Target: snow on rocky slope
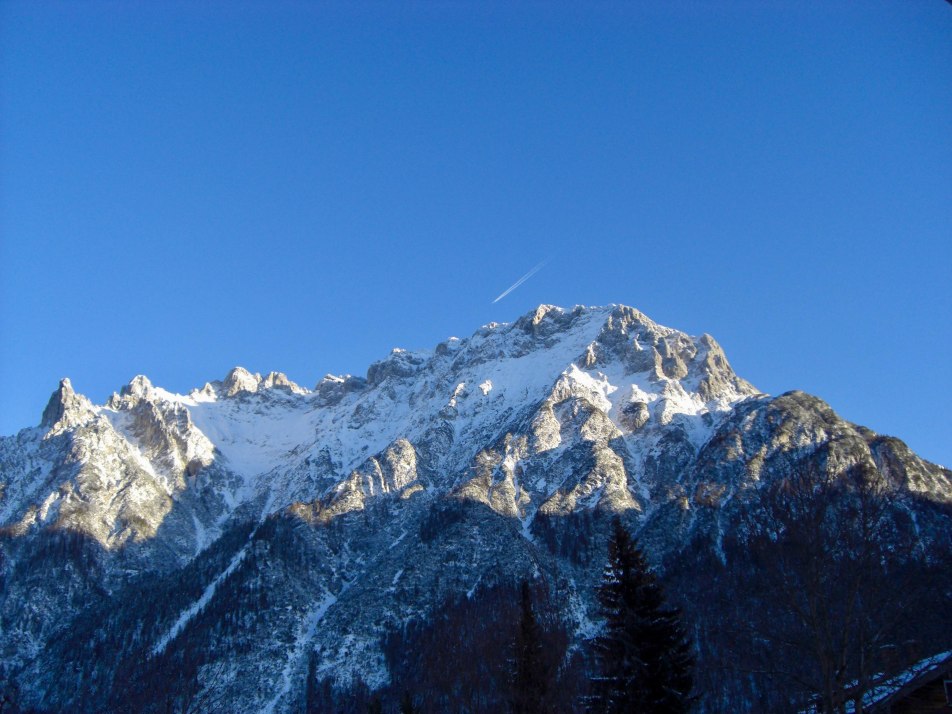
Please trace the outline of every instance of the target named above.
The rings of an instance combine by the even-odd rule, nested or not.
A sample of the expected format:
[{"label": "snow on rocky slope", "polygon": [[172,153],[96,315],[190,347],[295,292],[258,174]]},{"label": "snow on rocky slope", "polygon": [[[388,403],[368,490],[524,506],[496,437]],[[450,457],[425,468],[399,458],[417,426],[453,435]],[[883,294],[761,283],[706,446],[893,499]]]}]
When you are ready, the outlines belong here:
[{"label": "snow on rocky slope", "polygon": [[[642,459],[666,427],[676,422],[696,448],[710,436],[714,422],[740,400],[757,394],[755,389],[732,373],[719,346],[707,335],[697,339],[655,324],[636,310],[620,307],[565,310],[545,305],[511,325],[489,324],[466,340],[450,339],[430,352],[393,351],[389,357],[370,366],[366,378],[327,376],[310,392],[275,372],[263,378],[236,367],[226,378],[184,395],[171,394],[139,375],[99,407],[74,392],[68,379],[53,393],[40,426],[3,440],[0,450],[4,488],[0,521],[19,532],[50,525],[82,531],[108,547],[154,537],[175,503],[190,511],[194,545],[201,548],[213,530],[241,505],[270,495],[274,509],[328,495],[328,516],[361,506],[363,499],[409,487],[441,490],[482,488],[479,475],[471,484],[453,483],[470,467],[482,475],[481,449],[501,436],[514,418],[537,410],[526,442],[509,446],[502,468],[511,473],[522,457],[564,448],[555,409],[568,403],[600,415],[588,427],[588,439],[623,437]],[[415,449],[435,442],[422,474],[411,464],[402,473],[385,475],[373,457],[415,461]],[[518,484],[521,499],[546,496],[544,508],[559,508],[577,495],[537,493],[536,484]],[[510,515],[520,515],[521,506],[508,497],[487,498]],[[631,506],[624,483],[611,496]]]},{"label": "snow on rocky slope", "polygon": [[[3,581],[0,597],[0,650],[8,660],[0,675],[31,704],[69,708],[82,696],[106,709],[118,686],[50,674],[75,655],[48,646],[58,631],[51,614],[55,608],[75,632],[98,628],[92,599],[111,602],[119,653],[154,668],[171,667],[189,643],[205,642],[216,674],[195,674],[196,692],[224,691],[233,710],[293,711],[310,657],[321,675],[378,686],[389,680],[379,643],[388,629],[432,611],[444,597],[525,573],[549,573],[575,604],[579,633],[587,626],[593,580],[544,543],[576,514],[627,513],[659,560],[701,534],[718,547],[734,500],[820,451],[831,470],[867,463],[890,478],[898,490],[935,504],[952,504],[951,473],[917,458],[904,445],[842,421],[821,401],[798,392],[771,399],[736,375],[712,336],[693,337],[655,323],[635,309],[622,306],[565,309],[544,305],[511,324],[488,324],[466,339],[451,338],[427,352],[394,351],[361,376],[326,376],[310,391],[274,372],[264,377],[239,368],[187,395],[171,394],[139,375],[102,405],[93,405],[64,380],[53,394],[38,426],[0,440],[0,517]],[[210,620],[254,600],[250,624],[266,635],[222,637]],[[58,586],[41,592],[27,617],[22,605],[35,583],[24,572],[55,572]],[[82,539],[53,558],[46,544],[57,532]],[[134,601],[167,593],[146,613]],[[233,684],[248,667],[257,673],[247,687]],[[452,509],[461,502],[476,507],[465,518]]]}]

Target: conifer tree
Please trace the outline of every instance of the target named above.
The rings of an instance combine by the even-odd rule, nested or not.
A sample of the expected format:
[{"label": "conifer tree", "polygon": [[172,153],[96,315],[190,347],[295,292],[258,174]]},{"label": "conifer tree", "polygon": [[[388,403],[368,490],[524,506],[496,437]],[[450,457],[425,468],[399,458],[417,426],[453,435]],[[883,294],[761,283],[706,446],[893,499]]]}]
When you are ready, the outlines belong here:
[{"label": "conifer tree", "polygon": [[647,714],[680,714],[690,710],[694,658],[681,622],[679,610],[665,607],[662,589],[644,556],[620,521],[616,517],[608,547],[608,559],[597,597],[606,620],[604,631],[594,642],[599,672],[593,682],[593,695],[589,701],[589,710],[609,714],[617,712],[635,712]]},{"label": "conifer tree", "polygon": [[415,714],[416,710],[413,703],[413,698],[409,691],[410,690],[405,690],[401,698],[399,708],[399,714]]},{"label": "conifer tree", "polygon": [[515,640],[515,657],[513,681],[513,693],[511,707],[513,714],[537,714],[543,711],[549,683],[549,679],[543,651],[542,631],[533,611],[529,583],[522,581],[520,593],[520,617]]}]

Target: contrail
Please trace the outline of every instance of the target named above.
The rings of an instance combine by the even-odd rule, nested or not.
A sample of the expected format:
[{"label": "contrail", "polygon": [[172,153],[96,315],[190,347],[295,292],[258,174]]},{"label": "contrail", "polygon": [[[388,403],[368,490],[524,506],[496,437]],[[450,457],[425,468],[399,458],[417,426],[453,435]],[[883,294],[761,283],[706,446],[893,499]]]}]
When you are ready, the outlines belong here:
[{"label": "contrail", "polygon": [[534,275],[545,266],[548,261],[547,259],[537,265],[519,279],[512,285],[491,302],[494,303],[498,302]]}]

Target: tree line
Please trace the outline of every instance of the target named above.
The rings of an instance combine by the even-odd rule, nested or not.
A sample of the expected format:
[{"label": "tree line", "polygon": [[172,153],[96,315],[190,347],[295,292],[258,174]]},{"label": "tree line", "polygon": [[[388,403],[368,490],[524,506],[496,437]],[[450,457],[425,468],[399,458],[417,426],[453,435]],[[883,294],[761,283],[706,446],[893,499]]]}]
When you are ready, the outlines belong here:
[{"label": "tree line", "polygon": [[[703,533],[666,563],[664,585],[620,520],[613,521],[597,597],[602,628],[594,638],[579,643],[567,629],[564,607],[541,582],[503,584],[446,602],[430,620],[412,622],[388,637],[383,645],[393,684],[377,692],[338,692],[327,682],[322,696],[309,695],[309,711],[523,712],[686,712],[751,711],[836,714],[864,711],[864,696],[914,661],[952,646],[952,533],[949,509],[937,505],[929,518],[940,527],[922,533],[910,506],[923,513],[928,506],[901,503],[878,470],[861,465],[831,476],[824,468],[802,464],[745,497],[717,548]],[[562,555],[574,552],[552,527],[541,540]],[[581,560],[588,560],[594,540],[588,532]]]},{"label": "tree line", "polygon": [[[860,466],[831,475],[825,469],[803,466],[773,477],[726,515],[719,544],[704,530],[653,571],[623,522],[613,522],[606,545],[602,516],[588,511],[534,527],[535,541],[580,571],[604,568],[597,591],[599,631],[589,640],[579,640],[564,597],[542,578],[489,585],[446,601],[429,617],[408,622],[381,642],[391,685],[375,692],[358,682],[347,689],[317,678],[313,661],[297,706],[316,712],[622,712],[737,711],[842,713],[863,710],[864,695],[912,662],[952,646],[952,513],[946,504],[916,502],[892,489],[878,470]],[[147,657],[154,638],[248,539],[248,528],[237,528],[180,573],[177,583],[152,575],[103,600],[92,616],[65,622],[51,646],[65,667],[49,676],[49,691],[70,692],[69,705],[104,711],[214,711],[222,689],[212,680],[227,658],[252,650],[259,638],[278,631],[287,610],[271,600],[293,581],[306,599],[309,586],[299,581],[335,555],[303,546],[314,531],[296,520],[270,519],[254,537],[269,552],[254,547],[211,602],[159,658]],[[86,573],[92,553],[80,540],[63,536],[41,541],[43,549],[30,563]],[[432,540],[468,516],[462,503],[435,510],[421,525],[421,540]],[[0,711],[24,711],[16,678],[0,663]],[[39,566],[34,575],[43,581],[72,583]],[[69,586],[63,597],[79,597],[88,591]]]},{"label": "tree line", "polygon": [[306,712],[457,712],[508,711],[514,714],[554,714],[583,710],[593,712],[657,712],[661,714],[680,714],[692,709],[693,646],[685,631],[679,609],[668,606],[659,580],[622,522],[615,518],[608,544],[608,557],[597,596],[605,623],[599,635],[573,651],[561,607],[553,603],[544,584],[524,580],[516,586],[500,584],[444,604],[431,620],[411,622],[402,630],[391,633],[383,644],[392,684],[373,694],[359,682],[346,691],[336,690],[330,681],[317,681],[314,661],[308,669]]}]

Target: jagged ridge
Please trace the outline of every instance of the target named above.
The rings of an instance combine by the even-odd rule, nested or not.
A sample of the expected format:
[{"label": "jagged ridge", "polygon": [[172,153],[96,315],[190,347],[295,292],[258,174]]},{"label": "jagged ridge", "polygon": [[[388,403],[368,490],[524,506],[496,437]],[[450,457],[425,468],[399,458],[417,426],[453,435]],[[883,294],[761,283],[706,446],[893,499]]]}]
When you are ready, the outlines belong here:
[{"label": "jagged ridge", "polygon": [[[328,375],[309,391],[274,372],[264,377],[239,368],[187,395],[171,394],[138,376],[100,407],[75,394],[67,379],[53,395],[39,426],[0,441],[6,618],[11,623],[0,642],[18,682],[45,681],[58,708],[76,704],[75,695],[53,676],[62,653],[39,657],[56,627],[42,617],[26,623],[14,612],[27,581],[18,573],[37,557],[33,549],[52,533],[77,533],[90,541],[100,574],[70,575],[74,592],[103,587],[113,591],[120,611],[143,578],[161,591],[168,578],[194,578],[194,591],[184,600],[172,595],[120,626],[144,633],[127,656],[141,648],[146,660],[173,663],[181,646],[208,631],[202,613],[266,588],[275,603],[258,614],[265,636],[216,655],[232,672],[257,670],[255,681],[228,694],[235,710],[293,710],[309,652],[319,653],[319,672],[345,682],[357,677],[375,687],[388,681],[379,637],[411,616],[426,616],[444,597],[529,572],[545,572],[570,595],[579,638],[589,632],[592,576],[566,559],[568,527],[579,514],[627,513],[659,562],[701,537],[718,551],[747,495],[806,460],[820,460],[833,475],[866,464],[888,478],[902,507],[925,525],[935,519],[919,503],[952,504],[950,472],[920,460],[903,445],[842,421],[820,400],[798,392],[771,399],[734,374],[721,348],[708,334],[698,338],[658,325],[633,308],[540,307],[511,324],[489,324],[464,340],[452,338],[425,352],[397,350],[369,367],[365,377]],[[79,622],[93,616],[85,600],[51,590],[45,600]],[[303,566],[276,545],[288,537],[311,559]],[[277,637],[293,644],[290,651],[277,646]]]}]

